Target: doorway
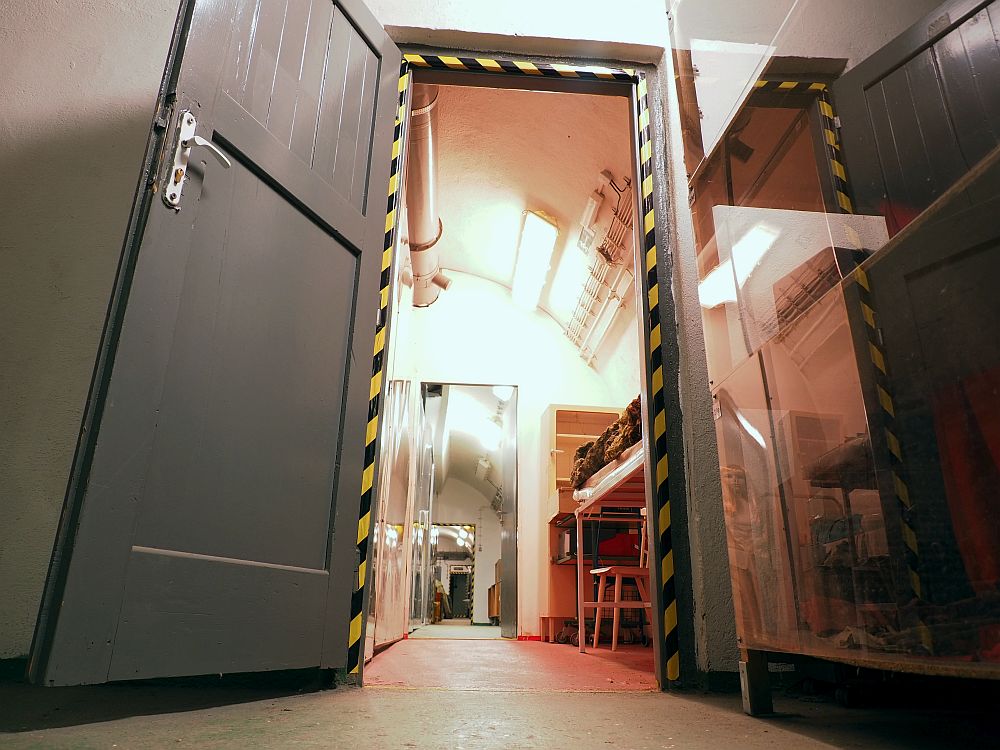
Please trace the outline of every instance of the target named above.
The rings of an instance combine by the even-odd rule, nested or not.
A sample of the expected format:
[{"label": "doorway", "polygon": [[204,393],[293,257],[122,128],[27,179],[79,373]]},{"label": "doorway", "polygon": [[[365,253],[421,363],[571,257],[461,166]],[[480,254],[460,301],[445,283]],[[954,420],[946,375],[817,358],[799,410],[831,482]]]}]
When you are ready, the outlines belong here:
[{"label": "doorway", "polygon": [[[595,89],[527,79],[487,80],[470,72],[451,77],[427,56],[408,56],[413,74],[404,73],[400,128],[404,169],[397,179],[402,191],[389,202],[404,218],[386,297],[391,310],[385,367],[389,377],[420,385],[420,419],[440,423],[476,390],[496,407],[492,431],[510,430],[515,459],[504,463],[505,480],[487,455],[452,455],[447,429],[432,430],[418,449],[433,456],[428,478],[411,478],[411,486],[434,485],[429,514],[411,518],[410,544],[433,546],[438,523],[458,529],[476,522],[476,549],[487,536],[482,519],[441,512],[454,473],[490,482],[503,538],[499,569],[482,580],[486,559],[475,562],[469,628],[499,622],[505,641],[545,643],[542,661],[589,648],[598,669],[628,667],[655,686],[654,671],[664,644],[651,636],[660,630],[661,573],[672,568],[647,564],[664,538],[646,523],[659,517],[666,476],[645,471],[663,446],[642,433],[654,421],[643,412],[663,408],[655,261],[649,200],[651,184],[637,164],[642,145],[634,136],[637,122],[648,139],[648,115],[635,111],[635,76],[620,72],[592,73]],[[404,652],[429,647],[400,641],[433,640],[435,606],[428,595],[404,632],[383,635],[365,651],[373,660],[371,679]],[[588,475],[603,471],[609,485],[629,487],[614,522],[598,511],[578,530],[573,511],[588,492],[600,494],[578,470],[581,460]],[[443,571],[433,553],[416,553],[431,572],[408,579],[429,592],[436,581],[453,614],[464,614],[451,583],[461,592],[463,577]],[[624,580],[595,574],[608,561],[633,567]],[[634,432],[610,453],[605,444],[625,424]],[[506,487],[524,487],[521,502],[506,510]],[[411,662],[401,673],[426,675],[430,665]],[[394,613],[370,610],[377,631]],[[518,421],[500,419],[509,398]],[[644,384],[659,390],[658,398],[641,397]],[[632,82],[612,91],[608,79]],[[636,603],[611,608],[611,599]],[[580,662],[566,661],[571,676]],[[504,388],[472,383],[510,383]]]}]

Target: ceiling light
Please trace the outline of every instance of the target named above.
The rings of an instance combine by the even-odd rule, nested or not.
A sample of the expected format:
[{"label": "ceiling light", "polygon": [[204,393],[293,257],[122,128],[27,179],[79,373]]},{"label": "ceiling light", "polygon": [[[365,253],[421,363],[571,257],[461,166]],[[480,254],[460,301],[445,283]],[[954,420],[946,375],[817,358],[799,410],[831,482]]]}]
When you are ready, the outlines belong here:
[{"label": "ceiling light", "polygon": [[492,391],[495,396],[501,401],[505,402],[509,401],[513,394],[514,390],[514,386],[493,386]]},{"label": "ceiling light", "polygon": [[501,426],[492,421],[486,421],[478,428],[478,437],[484,450],[490,452],[494,452],[499,449],[502,437],[502,431]]},{"label": "ceiling light", "polygon": [[458,534],[459,538],[463,540],[468,536],[468,532],[464,529],[459,529]]},{"label": "ceiling light", "polygon": [[520,238],[511,291],[513,302],[524,310],[532,310],[536,308],[548,273],[559,229],[556,224],[539,213],[526,211]]}]

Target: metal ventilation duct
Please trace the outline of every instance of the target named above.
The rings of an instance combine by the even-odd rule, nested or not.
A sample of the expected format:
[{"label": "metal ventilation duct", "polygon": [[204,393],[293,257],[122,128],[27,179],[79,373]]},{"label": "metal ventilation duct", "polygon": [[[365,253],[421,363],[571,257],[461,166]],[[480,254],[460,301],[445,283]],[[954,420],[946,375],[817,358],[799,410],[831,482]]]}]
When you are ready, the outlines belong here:
[{"label": "metal ventilation duct", "polygon": [[437,248],[443,229],[437,205],[437,113],[438,85],[416,84],[413,88],[406,187],[406,198],[409,242],[413,277],[413,305],[419,307],[429,306],[437,299],[442,289],[446,289],[451,282],[440,270],[439,253]]}]

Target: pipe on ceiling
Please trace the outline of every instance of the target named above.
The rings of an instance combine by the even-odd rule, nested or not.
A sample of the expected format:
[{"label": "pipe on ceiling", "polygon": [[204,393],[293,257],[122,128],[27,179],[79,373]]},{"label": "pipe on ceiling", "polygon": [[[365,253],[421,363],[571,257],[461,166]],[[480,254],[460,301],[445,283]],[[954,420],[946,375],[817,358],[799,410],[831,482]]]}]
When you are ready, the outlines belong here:
[{"label": "pipe on ceiling", "polygon": [[413,305],[424,308],[436,301],[442,289],[447,289],[452,281],[441,272],[438,245],[443,229],[437,204],[437,102],[439,89],[437,85],[415,84],[413,89],[410,124],[410,137],[406,183],[408,230],[413,282]]}]

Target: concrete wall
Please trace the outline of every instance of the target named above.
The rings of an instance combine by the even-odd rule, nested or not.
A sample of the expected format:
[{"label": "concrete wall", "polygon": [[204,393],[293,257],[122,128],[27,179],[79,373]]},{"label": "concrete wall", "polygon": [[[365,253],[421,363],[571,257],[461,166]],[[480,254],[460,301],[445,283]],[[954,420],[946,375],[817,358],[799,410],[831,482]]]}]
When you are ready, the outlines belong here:
[{"label": "concrete wall", "polygon": [[100,3],[61,3],[8,0],[0,5],[0,191],[0,421],[0,646],[0,658],[27,654],[85,400],[177,8],[177,0],[106,0]]},{"label": "concrete wall", "polygon": [[595,0],[509,0],[505,2],[469,2],[465,0],[431,0],[412,2],[405,0],[368,0],[369,6],[397,42],[449,46],[486,50],[512,50],[525,54],[543,54],[656,62],[668,44],[666,11],[662,0],[631,0],[624,5]]}]

